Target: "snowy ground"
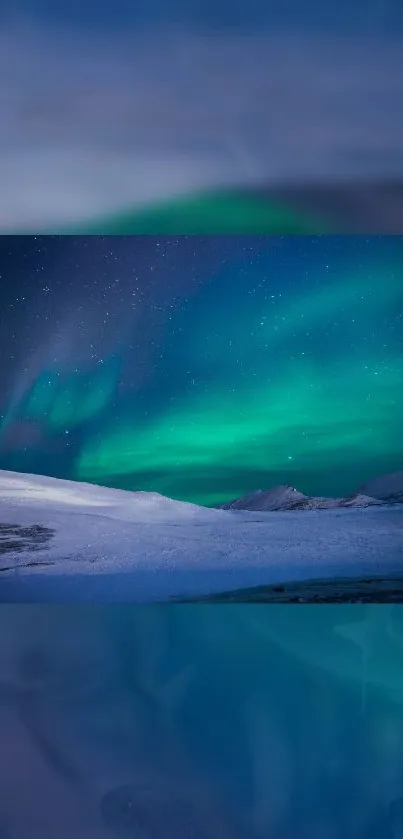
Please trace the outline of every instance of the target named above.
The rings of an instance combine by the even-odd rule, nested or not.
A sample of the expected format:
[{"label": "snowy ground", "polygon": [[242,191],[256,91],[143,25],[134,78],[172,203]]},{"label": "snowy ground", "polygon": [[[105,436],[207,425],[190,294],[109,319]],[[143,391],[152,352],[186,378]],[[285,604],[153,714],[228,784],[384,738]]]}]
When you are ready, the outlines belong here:
[{"label": "snowy ground", "polygon": [[399,505],[360,509],[254,513],[207,509],[169,499],[154,493],[133,493],[37,476],[0,471],[0,601],[45,600],[147,601],[182,596],[194,596],[243,588],[296,581],[381,575],[390,578],[401,576],[403,567],[403,507]]}]

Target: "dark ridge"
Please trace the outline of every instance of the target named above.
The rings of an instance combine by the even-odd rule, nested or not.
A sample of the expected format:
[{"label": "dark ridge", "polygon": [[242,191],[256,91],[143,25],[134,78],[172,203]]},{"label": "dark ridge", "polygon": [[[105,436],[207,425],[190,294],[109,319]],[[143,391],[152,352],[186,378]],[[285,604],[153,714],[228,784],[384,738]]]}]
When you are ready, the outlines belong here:
[{"label": "dark ridge", "polygon": [[171,601],[185,603],[197,602],[220,603],[317,603],[403,603],[403,576],[388,578],[373,576],[373,577],[320,579],[254,587],[195,597],[174,597]]}]

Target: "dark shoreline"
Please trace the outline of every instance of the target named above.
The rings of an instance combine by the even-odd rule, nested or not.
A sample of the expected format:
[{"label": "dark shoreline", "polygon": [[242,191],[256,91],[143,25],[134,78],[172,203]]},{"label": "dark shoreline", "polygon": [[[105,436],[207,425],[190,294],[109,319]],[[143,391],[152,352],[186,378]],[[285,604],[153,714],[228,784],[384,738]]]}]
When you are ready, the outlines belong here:
[{"label": "dark shoreline", "polygon": [[194,603],[292,603],[403,603],[403,575],[394,577],[370,576],[355,578],[342,578],[293,582],[254,587],[194,597],[172,597],[170,602]]}]

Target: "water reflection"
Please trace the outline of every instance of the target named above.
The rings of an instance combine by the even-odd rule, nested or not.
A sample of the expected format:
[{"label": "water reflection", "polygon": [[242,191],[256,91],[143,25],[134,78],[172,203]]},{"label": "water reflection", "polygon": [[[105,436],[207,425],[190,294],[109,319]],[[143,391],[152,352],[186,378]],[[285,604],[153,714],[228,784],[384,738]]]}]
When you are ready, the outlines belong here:
[{"label": "water reflection", "polygon": [[403,635],[403,609],[397,606],[244,606],[240,605],[110,606],[2,606],[0,613],[0,836],[39,839],[122,836],[140,839],[276,839],[329,837],[333,839],[392,839],[403,835],[403,673],[401,662]]}]

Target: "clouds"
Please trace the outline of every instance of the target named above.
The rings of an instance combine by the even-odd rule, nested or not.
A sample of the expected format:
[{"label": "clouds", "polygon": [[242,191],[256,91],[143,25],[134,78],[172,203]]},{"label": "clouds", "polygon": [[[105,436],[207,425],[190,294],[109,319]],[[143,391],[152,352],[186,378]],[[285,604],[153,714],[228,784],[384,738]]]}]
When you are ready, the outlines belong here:
[{"label": "clouds", "polygon": [[7,87],[1,95],[1,141],[0,174],[2,186],[0,230],[64,229],[75,223],[87,223],[128,208],[148,206],[180,196],[235,184],[276,184],[308,178],[372,177],[380,175],[402,176],[403,123],[398,105],[403,97],[401,43],[390,36],[340,36],[251,32],[241,34],[224,29],[210,36],[190,28],[134,30],[87,35],[77,30],[42,22],[4,26],[0,35],[0,72],[7,76]]}]

